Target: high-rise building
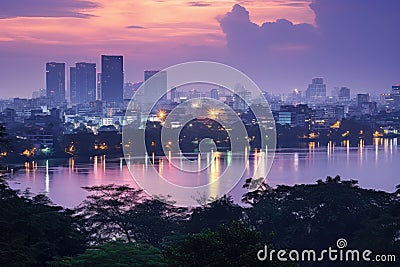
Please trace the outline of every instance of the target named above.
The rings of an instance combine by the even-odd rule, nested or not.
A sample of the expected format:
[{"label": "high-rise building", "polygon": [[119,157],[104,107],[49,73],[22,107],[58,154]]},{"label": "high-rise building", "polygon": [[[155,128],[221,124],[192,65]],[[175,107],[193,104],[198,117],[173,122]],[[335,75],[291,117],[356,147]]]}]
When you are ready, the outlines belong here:
[{"label": "high-rise building", "polygon": [[350,100],[350,88],[346,87],[341,87],[339,91],[339,95],[338,96],[339,100],[343,101],[347,101]]},{"label": "high-rise building", "polygon": [[81,104],[90,102],[96,100],[96,63],[89,63],[81,62],[76,64],[76,72],[75,76],[76,80],[76,99],[75,103],[79,103]]},{"label": "high-rise building", "polygon": [[123,96],[124,100],[130,100],[132,97],[134,93],[133,84],[134,83],[128,82],[124,84],[124,89]]},{"label": "high-rise building", "polygon": [[[146,70],[145,72],[144,70],[145,90],[145,94],[151,96],[157,95],[162,97],[158,100],[165,101],[167,100],[167,73],[166,71],[154,70]],[[146,95],[145,98],[146,100]]]},{"label": "high-rise building", "polygon": [[101,55],[102,63],[101,81],[102,101],[107,102],[123,103],[123,88],[124,84],[123,65],[123,56],[115,56]]},{"label": "high-rise building", "polygon": [[362,107],[363,104],[370,102],[370,95],[368,93],[364,93],[362,94],[357,94],[357,101],[358,107]]},{"label": "high-rise building", "polygon": [[101,84],[101,73],[97,73],[97,87],[96,96],[96,100],[100,100],[102,99]]},{"label": "high-rise building", "polygon": [[177,102],[178,102],[178,96],[179,98],[178,93],[176,87],[175,87],[171,89],[170,94],[171,101],[172,103]]},{"label": "high-rise building", "polygon": [[76,67],[70,67],[70,78],[69,85],[70,101],[72,104],[76,104],[77,102],[76,82]]},{"label": "high-rise building", "polygon": [[210,93],[210,97],[213,99],[214,99],[218,100],[219,98],[219,90],[214,88],[215,89],[211,89]]},{"label": "high-rise building", "polygon": [[306,98],[312,102],[316,102],[325,100],[326,96],[326,84],[324,84],[323,79],[323,78],[313,78],[312,81],[312,83],[308,85],[308,87],[306,91]]},{"label": "high-rise building", "polygon": [[145,70],[144,73],[144,81],[146,81],[159,72],[161,71],[159,70]]},{"label": "high-rise building", "polygon": [[340,93],[340,88],[338,87],[334,87],[331,92],[331,96],[335,98],[338,98]]},{"label": "high-rise building", "polygon": [[400,84],[395,84],[397,85],[393,85],[392,88],[391,94],[398,95],[400,95]]},{"label": "high-rise building", "polygon": [[56,105],[61,104],[65,102],[65,63],[48,62],[46,65],[46,91],[47,97],[49,97]]}]

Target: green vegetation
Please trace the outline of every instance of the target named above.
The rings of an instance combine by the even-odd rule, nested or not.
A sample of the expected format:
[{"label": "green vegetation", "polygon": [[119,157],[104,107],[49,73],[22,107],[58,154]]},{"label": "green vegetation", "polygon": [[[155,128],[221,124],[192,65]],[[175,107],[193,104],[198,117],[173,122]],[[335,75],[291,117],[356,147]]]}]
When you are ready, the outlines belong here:
[{"label": "green vegetation", "polygon": [[44,195],[30,196],[27,191],[23,196],[9,187],[2,177],[0,183],[0,266],[42,266],[45,262],[58,256],[71,255],[83,252],[85,241],[85,237],[80,231],[73,216],[73,212],[51,204],[49,200]]},{"label": "green vegetation", "polygon": [[[11,190],[3,179],[0,184],[0,265],[13,266],[282,266],[309,266],[304,263],[276,262],[258,262],[256,254],[264,245],[277,249],[295,249],[312,248],[318,250],[336,246],[337,238],[345,238],[351,248],[369,249],[378,254],[393,254],[400,259],[400,187],[393,193],[358,188],[357,181],[343,181],[338,177],[328,177],[325,181],[319,180],[316,184],[270,187],[264,183],[257,190],[243,196],[244,206],[236,204],[227,196],[193,209],[178,208],[147,196],[141,190],[119,185],[104,185],[84,188],[92,194],[75,210],[68,210],[55,206],[43,195],[32,196],[27,192],[23,193]],[[320,266],[336,266],[328,262],[321,262]],[[251,182],[249,178],[244,186],[248,187]]]},{"label": "green vegetation", "polygon": [[110,267],[114,266],[123,267],[143,267],[147,266],[158,267],[168,266],[161,250],[146,244],[134,243],[111,242],[89,248],[82,254],[72,257],[64,257],[56,261],[50,262],[48,264],[55,267],[57,266],[61,267],[72,266],[90,267],[94,266],[105,267]]}]

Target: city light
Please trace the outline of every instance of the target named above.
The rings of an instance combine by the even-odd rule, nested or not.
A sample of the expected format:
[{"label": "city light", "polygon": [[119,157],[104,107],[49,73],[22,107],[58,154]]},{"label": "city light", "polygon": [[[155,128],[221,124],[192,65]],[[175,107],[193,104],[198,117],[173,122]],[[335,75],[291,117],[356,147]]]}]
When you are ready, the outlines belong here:
[{"label": "city light", "polygon": [[167,116],[167,112],[164,110],[159,110],[157,113],[157,118],[162,122],[164,122]]},{"label": "city light", "polygon": [[217,109],[212,108],[208,110],[208,114],[209,118],[213,119],[217,119],[219,114],[220,114],[221,111]]}]

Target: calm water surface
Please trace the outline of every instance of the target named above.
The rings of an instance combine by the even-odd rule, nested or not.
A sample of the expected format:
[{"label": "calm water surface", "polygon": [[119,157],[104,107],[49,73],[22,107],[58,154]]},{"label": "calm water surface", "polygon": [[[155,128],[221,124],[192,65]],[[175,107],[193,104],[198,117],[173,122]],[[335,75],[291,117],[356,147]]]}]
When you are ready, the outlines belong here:
[{"label": "calm water surface", "polygon": [[[341,146],[328,145],[320,148],[318,144],[310,143],[308,148],[302,149],[281,149],[276,153],[272,167],[266,181],[273,186],[280,184],[290,185],[304,183],[313,183],[319,179],[324,179],[328,176],[340,175],[345,179],[357,179],[362,187],[394,192],[396,185],[400,184],[400,157],[397,139],[375,139],[373,145],[365,146],[362,142],[356,147],[351,147],[346,143]],[[128,184],[135,187],[135,183],[123,159],[110,159],[103,156],[89,159],[85,162],[77,159],[54,159],[38,161],[18,171],[10,177],[9,181],[11,188],[20,189],[30,188],[33,193],[46,193],[54,203],[67,207],[73,207],[79,204],[88,194],[80,187],[104,184]],[[192,185],[200,185],[217,179],[229,164],[235,170],[236,166],[240,169],[241,159],[220,154],[216,159],[216,163],[206,170],[201,172],[177,176],[177,169],[164,158],[155,165],[156,170],[170,181],[183,186]],[[243,193],[242,184],[245,179],[254,175],[254,168],[257,161],[269,160],[257,152],[250,160],[245,169],[241,180],[230,193],[239,202]],[[142,177],[147,177],[152,175],[150,171],[152,159],[134,161],[130,162],[133,174]],[[216,183],[210,190],[225,190],[223,184]]]}]

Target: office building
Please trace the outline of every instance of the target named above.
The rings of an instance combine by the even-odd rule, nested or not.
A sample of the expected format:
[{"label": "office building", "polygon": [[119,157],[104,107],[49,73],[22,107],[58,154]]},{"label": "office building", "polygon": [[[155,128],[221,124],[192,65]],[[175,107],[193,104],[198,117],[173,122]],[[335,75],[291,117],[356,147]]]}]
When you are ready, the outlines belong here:
[{"label": "office building", "polygon": [[102,96],[101,89],[101,73],[97,73],[97,83],[96,96],[96,100],[101,100]]},{"label": "office building", "polygon": [[307,99],[311,102],[321,102],[325,100],[326,96],[326,84],[324,84],[323,79],[324,78],[313,78],[312,81],[312,83],[308,85],[308,87],[306,91],[306,95]]},{"label": "office building", "polygon": [[397,85],[393,85],[392,88],[391,94],[396,95],[400,95],[400,84],[395,84]]},{"label": "office building", "polygon": [[210,97],[213,99],[219,100],[219,90],[217,89],[211,89],[210,93]]},{"label": "office building", "polygon": [[370,102],[370,95],[367,93],[363,93],[365,94],[357,94],[357,104],[360,109],[364,103],[365,104],[369,102]]},{"label": "office building", "polygon": [[153,70],[146,70],[145,72],[144,70],[145,90],[145,95],[144,97],[145,101],[151,99],[155,96],[159,96],[160,97],[160,101],[166,102],[167,98],[167,72],[165,71]]},{"label": "office building", "polygon": [[112,102],[117,103],[123,103],[123,88],[124,84],[123,67],[123,56],[115,56],[101,55],[101,66],[102,70],[101,75],[101,88],[102,96],[101,101],[110,103]]},{"label": "office building", "polygon": [[170,94],[171,102],[174,103],[178,102],[179,100],[179,95],[176,88],[175,87],[171,89]]},{"label": "office building", "polygon": [[76,67],[70,67],[70,72],[69,87],[70,101],[72,104],[76,104],[77,102],[76,82]]},{"label": "office building", "polygon": [[341,101],[346,101],[350,100],[350,88],[345,87],[341,87],[339,91],[338,99]]},{"label": "office building", "polygon": [[59,105],[65,102],[65,63],[48,62],[46,65],[46,94],[51,100],[55,105]]},{"label": "office building", "polygon": [[89,63],[81,62],[76,64],[75,70],[76,80],[76,99],[75,103],[80,104],[88,103],[96,100],[96,63]]}]

